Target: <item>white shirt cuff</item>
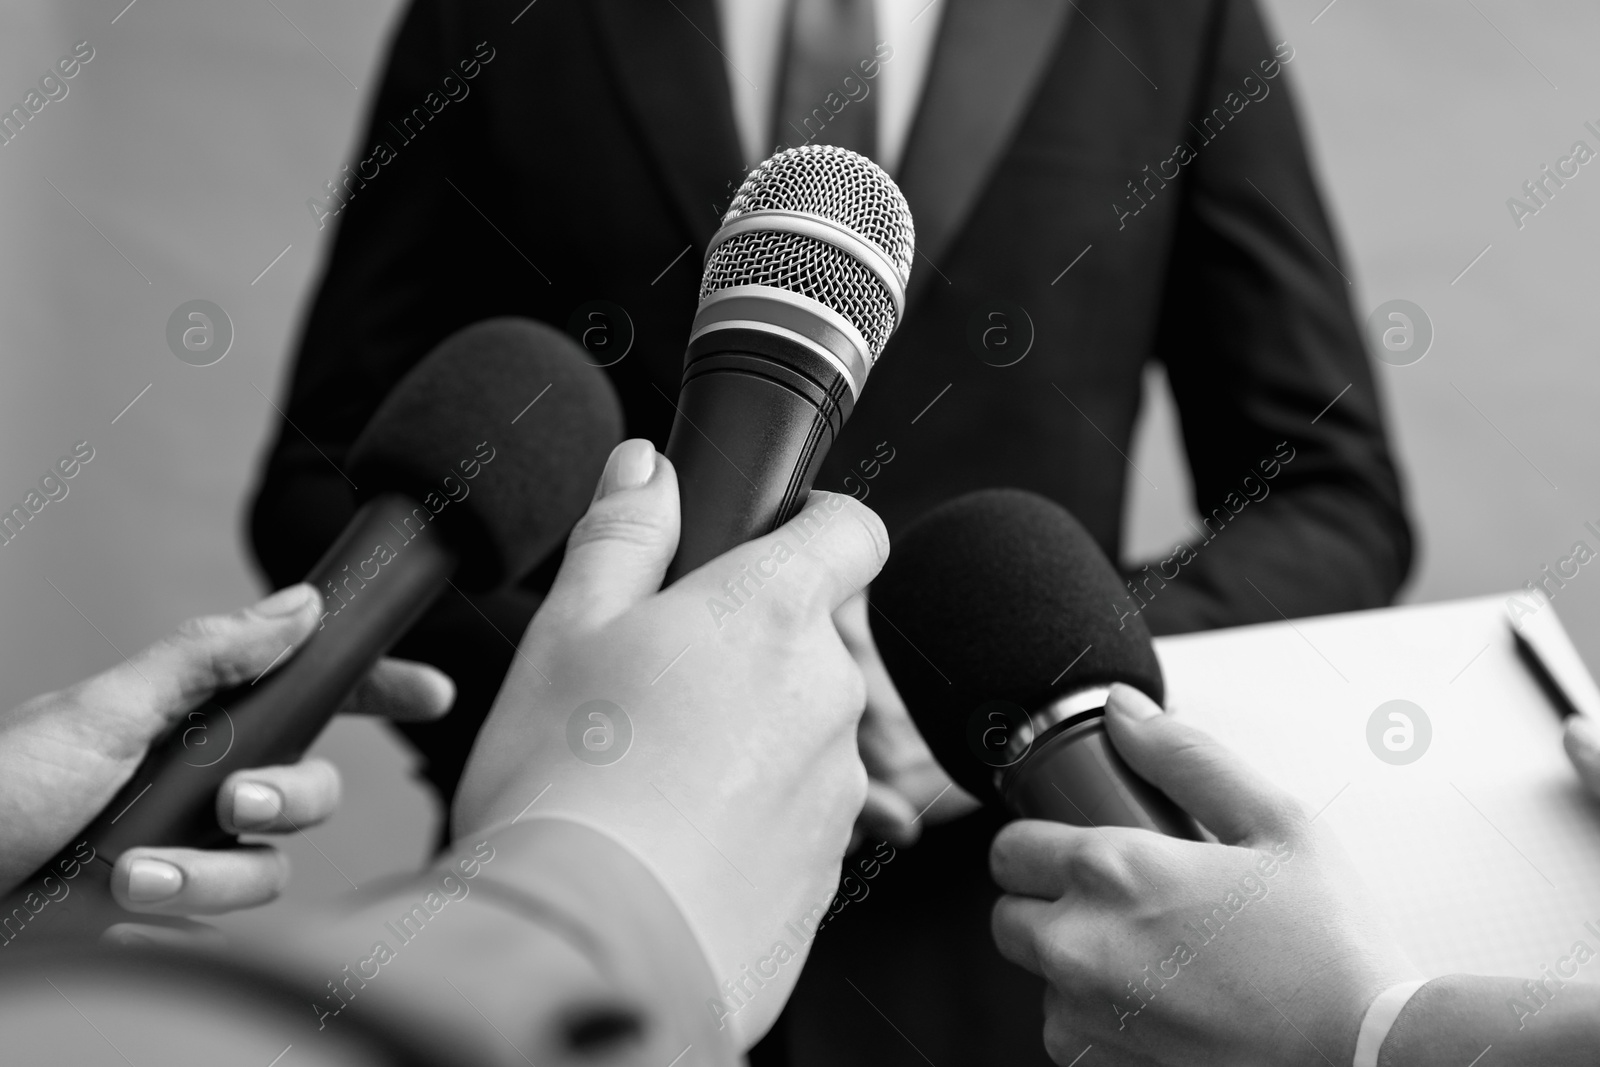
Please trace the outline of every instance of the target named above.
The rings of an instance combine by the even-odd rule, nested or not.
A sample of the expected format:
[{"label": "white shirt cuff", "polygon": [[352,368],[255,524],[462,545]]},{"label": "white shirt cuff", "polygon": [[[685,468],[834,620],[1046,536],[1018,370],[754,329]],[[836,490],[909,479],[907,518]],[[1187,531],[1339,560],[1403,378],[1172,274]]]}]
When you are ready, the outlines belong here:
[{"label": "white shirt cuff", "polygon": [[1377,1067],[1380,1049],[1399,1015],[1412,996],[1425,984],[1427,980],[1414,980],[1392,986],[1380,993],[1368,1008],[1359,1031],[1352,1067]]}]

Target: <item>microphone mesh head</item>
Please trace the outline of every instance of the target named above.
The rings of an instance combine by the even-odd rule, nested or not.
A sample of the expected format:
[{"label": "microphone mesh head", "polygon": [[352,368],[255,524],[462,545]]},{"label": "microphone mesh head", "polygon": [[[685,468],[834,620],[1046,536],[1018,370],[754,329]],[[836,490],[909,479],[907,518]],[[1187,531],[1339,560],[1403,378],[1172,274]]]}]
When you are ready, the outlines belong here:
[{"label": "microphone mesh head", "polygon": [[[806,145],[784,151],[763,162],[745,178],[722,221],[724,226],[754,212],[781,211],[816,215],[850,231],[862,241],[877,248],[893,266],[903,286],[910,273],[914,252],[914,226],[905,198],[891,178],[870,159],[846,149],[827,145]],[[814,237],[776,230],[757,230],[732,236],[713,249],[705,265],[700,292],[700,301],[720,290],[743,285],[765,285],[811,297],[844,317],[859,329],[875,362],[899,323],[894,298],[877,275],[844,250]]]}]

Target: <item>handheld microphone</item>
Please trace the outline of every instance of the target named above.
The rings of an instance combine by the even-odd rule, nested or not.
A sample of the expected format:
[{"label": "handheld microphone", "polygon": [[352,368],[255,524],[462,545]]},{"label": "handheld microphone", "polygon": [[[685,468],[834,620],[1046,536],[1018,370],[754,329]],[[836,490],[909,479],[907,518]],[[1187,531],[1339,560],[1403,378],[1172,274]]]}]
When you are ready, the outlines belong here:
[{"label": "handheld microphone", "polygon": [[275,672],[215,697],[153,745],[129,781],[84,832],[12,893],[3,914],[31,897],[24,922],[57,935],[95,935],[107,924],[128,918],[110,895],[110,875],[117,856],[133,846],[215,847],[230,842],[215,817],[216,793],[228,774],[239,769],[296,761],[382,654],[411,627],[449,584],[482,592],[520,578],[556,546],[585,509],[609,452],[621,437],[621,408],[607,379],[568,337],[542,325],[507,317],[469,326],[446,339],[393,389],[352,446],[346,467],[363,505],[306,579],[325,596],[322,623]]},{"label": "handheld microphone", "polygon": [[1136,775],[1114,750],[1105,731],[1104,708],[1111,685],[1122,681],[1161,702],[1164,683],[1147,628],[1137,615],[1120,618],[1114,606],[1124,593],[1121,580],[1089,534],[1068,511],[1038,495],[1018,490],[987,490],[969,494],[938,507],[909,526],[895,542],[889,562],[871,586],[872,632],[886,666],[925,740],[946,772],[968,792],[1019,815],[1085,826],[1132,826],[1199,841],[1201,834],[1193,820],[1160,791]]},{"label": "handheld microphone", "polygon": [[784,151],[760,164],[742,183],[706,253],[698,310],[692,326],[675,421],[665,450],[678,475],[683,510],[679,547],[665,579],[669,582],[731,548],[770,531],[793,516],[803,504],[821,464],[859,397],[870,370],[905,314],[905,293],[914,254],[914,230],[908,206],[896,184],[872,160],[836,146],[808,145]]}]

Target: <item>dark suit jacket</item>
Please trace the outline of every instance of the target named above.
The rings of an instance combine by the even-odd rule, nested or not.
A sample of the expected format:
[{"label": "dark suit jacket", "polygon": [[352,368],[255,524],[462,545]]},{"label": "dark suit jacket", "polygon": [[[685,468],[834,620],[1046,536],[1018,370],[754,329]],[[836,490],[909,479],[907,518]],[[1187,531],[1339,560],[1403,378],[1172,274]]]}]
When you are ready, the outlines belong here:
[{"label": "dark suit jacket", "polygon": [[[906,321],[885,352],[817,485],[863,495],[894,531],[935,503],[977,487],[1022,486],[1065,504],[1116,559],[1144,364],[1162,362],[1176,398],[1199,511],[1213,520],[1204,548],[1139,576],[1146,621],[1159,633],[1370,607],[1389,601],[1409,569],[1411,539],[1339,253],[1310,169],[1281,63],[1252,0],[944,0],[943,26],[899,178],[915,217],[919,244]],[[484,0],[467,5],[415,0],[399,31],[320,290],[307,323],[281,430],[255,504],[252,532],[263,566],[276,585],[298,579],[352,513],[349,488],[334,467],[387,389],[434,344],[460,326],[491,315],[520,314],[564,326],[584,303],[603,299],[624,308],[635,338],[627,355],[610,368],[632,433],[666,443],[703,250],[742,173],[712,0]],[[790,1016],[827,1018],[827,1026],[791,1027],[791,1039],[829,1064],[923,1062],[877,1013],[879,1009],[938,1064],[1040,1062],[1038,985],[1000,963],[988,941],[984,852],[995,823],[983,815],[933,832],[838,926],[860,928],[820,946]],[[447,795],[511,652],[469,606],[447,602],[399,651],[439,662],[463,687],[448,725],[413,732]],[[479,602],[503,634],[515,641],[537,598],[525,591]],[[1262,497],[1261,467],[1291,452]],[[913,889],[947,885],[936,901]]]}]

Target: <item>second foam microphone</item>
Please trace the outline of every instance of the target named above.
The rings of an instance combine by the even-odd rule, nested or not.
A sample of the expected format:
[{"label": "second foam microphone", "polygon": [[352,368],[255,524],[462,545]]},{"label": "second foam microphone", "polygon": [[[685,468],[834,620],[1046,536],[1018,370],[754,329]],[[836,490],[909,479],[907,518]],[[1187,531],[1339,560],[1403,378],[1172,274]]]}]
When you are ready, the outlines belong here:
[{"label": "second foam microphone", "polygon": [[875,362],[902,319],[914,250],[914,228],[905,199],[889,176],[867,158],[834,146],[809,145],[779,153],[752,171],[738,191],[707,251],[698,310],[691,332],[676,417],[665,452],[677,471],[683,508],[679,549],[666,578],[669,582],[730,548],[775,529],[802,506],[824,458],[851,413]]},{"label": "second foam microphone", "polygon": [[1086,826],[1131,826],[1197,841],[1202,835],[1192,819],[1126,764],[1111,744],[1103,713],[1112,684],[1133,685],[1159,703],[1165,692],[1161,669],[1145,625],[1138,616],[1118,617],[1123,582],[1086,529],[1064,508],[1036,494],[1017,490],[986,490],[957,498],[928,513],[897,536],[891,558],[871,588],[872,632],[890,676],[934,755],[955,782],[982,800],[1001,804],[1014,815]]}]

